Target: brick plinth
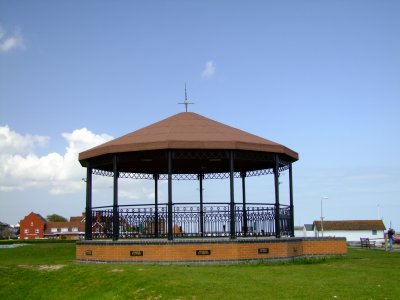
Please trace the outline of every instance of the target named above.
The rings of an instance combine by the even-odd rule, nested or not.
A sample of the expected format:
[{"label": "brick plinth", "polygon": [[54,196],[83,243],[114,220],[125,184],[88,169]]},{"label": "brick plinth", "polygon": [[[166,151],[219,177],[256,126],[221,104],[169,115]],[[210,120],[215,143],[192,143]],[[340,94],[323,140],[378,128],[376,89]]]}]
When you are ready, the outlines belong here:
[{"label": "brick plinth", "polygon": [[307,256],[316,256],[343,255],[347,253],[346,238],[284,238],[280,239],[270,238],[239,238],[235,240],[225,239],[179,239],[173,241],[161,240],[125,240],[116,242],[104,240],[88,241],[78,241],[76,247],[76,260],[82,262],[102,262],[159,263],[188,262],[230,262],[253,261],[295,258]]}]

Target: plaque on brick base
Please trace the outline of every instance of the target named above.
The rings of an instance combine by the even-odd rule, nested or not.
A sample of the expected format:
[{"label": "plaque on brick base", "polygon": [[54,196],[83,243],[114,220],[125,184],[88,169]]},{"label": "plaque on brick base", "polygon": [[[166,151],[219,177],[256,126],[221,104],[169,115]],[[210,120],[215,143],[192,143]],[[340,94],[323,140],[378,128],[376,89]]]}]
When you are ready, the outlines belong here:
[{"label": "plaque on brick base", "polygon": [[143,256],[143,251],[139,250],[134,250],[130,251],[130,256]]},{"label": "plaque on brick base", "polygon": [[196,250],[196,255],[211,255],[211,250]]}]

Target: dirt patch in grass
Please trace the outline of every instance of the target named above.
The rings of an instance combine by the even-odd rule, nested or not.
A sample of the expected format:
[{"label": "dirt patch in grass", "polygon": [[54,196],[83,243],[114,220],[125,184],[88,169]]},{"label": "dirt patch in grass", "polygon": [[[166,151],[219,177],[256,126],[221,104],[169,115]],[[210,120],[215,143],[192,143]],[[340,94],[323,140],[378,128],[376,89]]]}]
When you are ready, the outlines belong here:
[{"label": "dirt patch in grass", "polygon": [[56,271],[61,269],[66,266],[64,265],[19,265],[17,266],[22,268],[34,270],[45,272],[49,272]]},{"label": "dirt patch in grass", "polygon": [[124,272],[124,270],[120,269],[113,269],[109,272]]},{"label": "dirt patch in grass", "polygon": [[59,270],[64,267],[66,266],[64,265],[40,265],[38,269],[40,270],[38,271],[55,271]]}]

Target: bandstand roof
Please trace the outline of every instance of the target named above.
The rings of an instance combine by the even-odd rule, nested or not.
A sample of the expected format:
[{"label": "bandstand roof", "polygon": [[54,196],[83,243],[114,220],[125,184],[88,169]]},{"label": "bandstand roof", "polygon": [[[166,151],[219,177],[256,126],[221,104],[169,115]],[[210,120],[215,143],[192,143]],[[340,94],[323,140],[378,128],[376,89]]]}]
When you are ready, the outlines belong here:
[{"label": "bandstand roof", "polygon": [[[183,112],[175,115],[123,136],[115,139],[93,148],[80,153],[79,160],[84,167],[87,161],[96,161],[114,154],[120,154],[125,157],[129,154],[138,153],[143,153],[142,160],[146,158],[146,153],[152,152],[156,153],[161,151],[170,149],[203,150],[239,150],[266,153],[280,154],[288,161],[292,162],[298,160],[298,154],[294,151],[282,145],[238,129],[229,126],[192,112]],[[153,171],[154,167],[144,170],[135,169],[133,163],[125,171],[141,172],[145,171],[149,173]],[[105,167],[102,169],[109,169],[109,167]],[[198,172],[198,170],[193,170],[193,172]]]}]

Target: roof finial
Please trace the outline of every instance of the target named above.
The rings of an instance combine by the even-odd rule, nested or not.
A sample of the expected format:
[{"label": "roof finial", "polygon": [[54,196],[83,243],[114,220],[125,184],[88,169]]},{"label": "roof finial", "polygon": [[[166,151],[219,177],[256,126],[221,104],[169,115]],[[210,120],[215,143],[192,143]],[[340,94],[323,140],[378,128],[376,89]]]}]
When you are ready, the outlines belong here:
[{"label": "roof finial", "polygon": [[181,104],[185,105],[185,110],[187,113],[188,105],[191,104],[195,104],[193,103],[188,101],[187,96],[186,81],[185,84],[185,98],[184,102],[180,103],[177,104]]}]

